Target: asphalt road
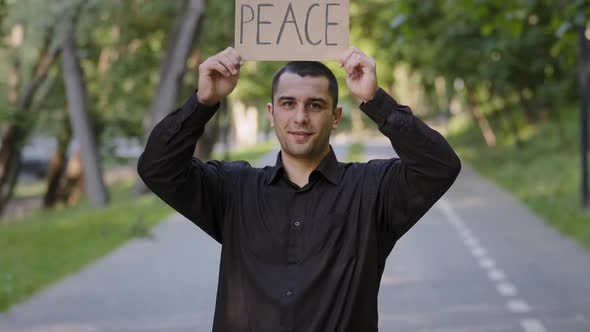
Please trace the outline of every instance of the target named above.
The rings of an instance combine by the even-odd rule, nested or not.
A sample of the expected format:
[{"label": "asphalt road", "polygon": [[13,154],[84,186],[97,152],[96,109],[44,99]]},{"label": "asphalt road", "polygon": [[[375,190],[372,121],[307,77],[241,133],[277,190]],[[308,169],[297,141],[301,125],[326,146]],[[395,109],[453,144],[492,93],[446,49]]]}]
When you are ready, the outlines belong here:
[{"label": "asphalt road", "polygon": [[[411,332],[490,332],[494,331],[511,332],[590,332],[590,255],[570,240],[566,239],[551,229],[510,196],[464,167],[455,185],[417,225],[398,243],[389,257],[380,292],[380,330]],[[0,331],[12,332],[175,331],[211,331],[217,279],[220,246],[179,215],[173,215],[154,229],[154,238],[133,240],[80,272],[61,281],[23,303],[0,315]],[[367,158],[385,158],[393,155],[392,149],[378,141],[366,147]],[[340,160],[344,159],[346,145],[334,145]],[[262,159],[260,164],[274,164],[274,153]]]}]

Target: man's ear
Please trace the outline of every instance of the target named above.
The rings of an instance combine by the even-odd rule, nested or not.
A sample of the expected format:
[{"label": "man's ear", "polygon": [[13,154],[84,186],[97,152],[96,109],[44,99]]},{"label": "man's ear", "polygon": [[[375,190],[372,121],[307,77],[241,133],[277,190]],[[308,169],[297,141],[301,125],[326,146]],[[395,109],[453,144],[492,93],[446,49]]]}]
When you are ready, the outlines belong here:
[{"label": "man's ear", "polygon": [[332,129],[336,129],[341,118],[343,109],[339,104],[334,111],[333,114],[334,114],[334,118],[332,126]]},{"label": "man's ear", "polygon": [[267,109],[270,122],[272,128],[273,127],[274,129],[274,111],[272,103],[268,102],[270,103],[267,103]]}]

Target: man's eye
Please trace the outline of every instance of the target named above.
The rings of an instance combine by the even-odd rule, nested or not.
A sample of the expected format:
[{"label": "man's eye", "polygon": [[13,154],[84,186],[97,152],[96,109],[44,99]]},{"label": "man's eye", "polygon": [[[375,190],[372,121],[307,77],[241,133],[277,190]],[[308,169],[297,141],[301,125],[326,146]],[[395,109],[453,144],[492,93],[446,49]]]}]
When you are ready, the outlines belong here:
[{"label": "man's eye", "polygon": [[283,101],[283,106],[285,107],[289,107],[293,106],[293,102],[289,101],[285,101],[284,103]]},{"label": "man's eye", "polygon": [[316,110],[320,110],[322,107],[323,106],[319,103],[312,103],[310,106],[311,109]]}]

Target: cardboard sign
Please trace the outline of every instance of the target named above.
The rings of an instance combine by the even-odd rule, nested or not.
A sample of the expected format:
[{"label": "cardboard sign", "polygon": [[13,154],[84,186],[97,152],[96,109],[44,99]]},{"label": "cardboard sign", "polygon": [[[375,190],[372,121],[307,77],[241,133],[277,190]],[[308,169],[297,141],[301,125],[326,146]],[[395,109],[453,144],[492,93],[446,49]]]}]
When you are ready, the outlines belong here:
[{"label": "cardboard sign", "polygon": [[349,28],[349,0],[236,0],[235,33],[235,46],[244,60],[336,60],[348,48]]}]

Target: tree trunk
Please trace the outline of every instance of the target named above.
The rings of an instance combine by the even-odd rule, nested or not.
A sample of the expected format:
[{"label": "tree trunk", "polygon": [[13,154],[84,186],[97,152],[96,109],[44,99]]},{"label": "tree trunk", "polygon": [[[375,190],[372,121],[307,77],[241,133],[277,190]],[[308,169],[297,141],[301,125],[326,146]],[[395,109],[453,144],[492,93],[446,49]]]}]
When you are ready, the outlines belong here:
[{"label": "tree trunk", "polygon": [[493,131],[488,121],[483,113],[479,108],[475,100],[473,100],[473,96],[470,95],[469,100],[469,110],[476,120],[486,143],[489,146],[496,146],[496,136]]},{"label": "tree trunk", "polygon": [[[0,151],[0,216],[8,201],[12,198],[15,186],[20,169],[22,148],[27,137],[34,123],[23,123],[24,121],[19,121],[10,124],[1,140]],[[56,57],[59,52],[59,48],[49,46],[54,34],[50,31],[45,38],[43,46],[39,53],[39,57],[34,70],[34,75],[24,90],[25,91],[18,102],[16,112],[18,112],[17,117],[25,119],[24,115],[34,111],[31,107],[35,95],[41,85],[46,78],[48,72],[55,61]]]},{"label": "tree trunk", "polygon": [[73,37],[74,32],[72,22],[66,22],[62,44],[62,69],[69,111],[70,121],[76,138],[80,147],[86,190],[93,205],[99,207],[105,206],[108,202],[108,193],[103,182],[99,156],[92,129],[89,120],[87,112],[87,96],[83,74],[76,52],[76,48]]},{"label": "tree trunk", "polygon": [[73,154],[69,160],[67,165],[64,183],[59,192],[59,199],[67,205],[74,205],[79,201],[84,191],[84,177],[80,149],[78,149]]},{"label": "tree trunk", "polygon": [[[169,41],[164,59],[160,67],[159,82],[152,100],[149,112],[149,116],[144,123],[144,143],[146,142],[153,127],[175,108],[176,98],[182,82],[182,79],[186,70],[186,61],[189,56],[192,44],[198,34],[199,22],[205,10],[205,4],[204,0],[189,0],[181,23],[174,31]],[[139,178],[134,190],[137,194],[147,192],[147,188]]]},{"label": "tree trunk", "polygon": [[67,117],[64,117],[61,130],[57,138],[57,146],[53,156],[50,162],[48,171],[46,176],[47,190],[43,200],[43,207],[47,209],[53,208],[59,202],[62,179],[65,173],[67,164],[66,161],[67,148],[72,137],[71,124],[67,121]]},{"label": "tree trunk", "polygon": [[588,156],[589,145],[588,138],[589,133],[588,118],[589,97],[588,92],[588,42],[586,36],[586,25],[577,26],[578,34],[578,48],[577,52],[578,58],[578,81],[579,91],[580,113],[580,133],[581,183],[581,207],[583,211],[587,211],[590,203],[590,192],[588,170],[589,167]]},{"label": "tree trunk", "polygon": [[20,170],[21,160],[20,155],[21,155],[23,136],[23,130],[16,126],[11,126],[8,130],[2,141],[2,146],[0,146],[0,214],[12,197],[18,174]]}]

